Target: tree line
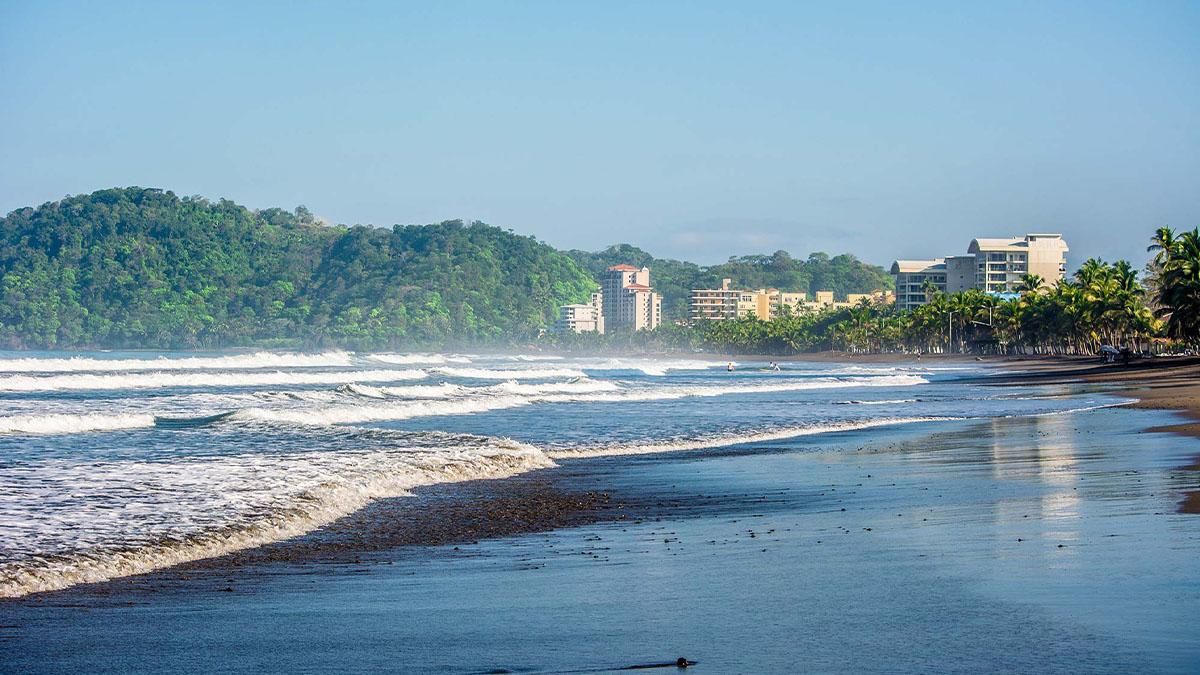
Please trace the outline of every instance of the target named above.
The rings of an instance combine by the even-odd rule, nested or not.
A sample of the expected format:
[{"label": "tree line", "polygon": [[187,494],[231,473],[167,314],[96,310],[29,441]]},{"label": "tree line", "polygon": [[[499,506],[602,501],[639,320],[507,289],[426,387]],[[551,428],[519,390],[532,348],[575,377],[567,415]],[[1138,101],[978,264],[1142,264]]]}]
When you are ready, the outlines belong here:
[{"label": "tree line", "polygon": [[974,289],[950,294],[926,286],[927,303],[905,311],[865,299],[854,307],[783,316],[766,321],[750,316],[734,320],[704,320],[682,325],[664,325],[653,331],[607,335],[555,333],[547,336],[547,343],[565,349],[597,349],[611,347],[650,350],[695,350],[772,355],[788,355],[806,351],[837,350],[856,352],[958,352],[1022,354],[1094,354],[1102,345],[1148,351],[1155,345],[1164,350],[1200,349],[1200,230],[1178,233],[1162,227],[1154,234],[1149,250],[1156,253],[1143,284],[1128,261],[1109,263],[1089,258],[1071,277],[1049,285],[1035,275],[1025,275],[1016,298],[1004,299]]}]

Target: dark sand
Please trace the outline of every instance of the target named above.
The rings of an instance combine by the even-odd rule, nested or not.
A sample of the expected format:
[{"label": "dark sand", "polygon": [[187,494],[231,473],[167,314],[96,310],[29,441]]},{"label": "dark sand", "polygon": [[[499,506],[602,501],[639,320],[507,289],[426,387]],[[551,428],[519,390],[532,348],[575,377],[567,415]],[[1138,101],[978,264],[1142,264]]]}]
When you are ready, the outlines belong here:
[{"label": "dark sand", "polygon": [[[1200,357],[1180,358],[1136,359],[1127,365],[1098,363],[1096,358],[1054,358],[1001,362],[1006,366],[1024,371],[1023,375],[1002,377],[1003,381],[1015,384],[1045,383],[1052,384],[1082,382],[1116,387],[1113,393],[1135,397],[1138,401],[1126,405],[1137,409],[1174,411],[1187,421],[1151,427],[1144,431],[1178,434],[1200,439]],[[1180,513],[1200,514],[1200,489],[1187,492],[1179,507]],[[1200,456],[1180,469],[1191,472],[1200,472]]]},{"label": "dark sand", "polygon": [[[1111,409],[1065,415],[912,424],[694,452],[576,460],[526,476],[422,491],[416,499],[386,501],[307,537],[201,565],[0,603],[0,662],[13,672],[301,672],[600,673],[688,656],[700,672],[1193,672],[1200,663],[1200,634],[1193,623],[1180,620],[1198,600],[1196,519],[1172,513],[1182,479],[1170,469],[1196,449],[1192,439],[1138,433],[1137,428],[1169,421],[1167,412]],[[503,537],[513,518],[525,532]],[[560,525],[538,529],[547,517]]]}]

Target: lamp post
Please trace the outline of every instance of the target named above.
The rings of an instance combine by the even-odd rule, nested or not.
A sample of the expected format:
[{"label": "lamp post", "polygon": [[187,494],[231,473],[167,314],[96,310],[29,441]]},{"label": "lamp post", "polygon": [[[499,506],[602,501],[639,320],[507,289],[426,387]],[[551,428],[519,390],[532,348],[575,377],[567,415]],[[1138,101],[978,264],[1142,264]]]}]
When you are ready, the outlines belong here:
[{"label": "lamp post", "polygon": [[951,309],[948,314],[948,337],[947,352],[948,354],[952,352],[952,318],[955,311]]}]

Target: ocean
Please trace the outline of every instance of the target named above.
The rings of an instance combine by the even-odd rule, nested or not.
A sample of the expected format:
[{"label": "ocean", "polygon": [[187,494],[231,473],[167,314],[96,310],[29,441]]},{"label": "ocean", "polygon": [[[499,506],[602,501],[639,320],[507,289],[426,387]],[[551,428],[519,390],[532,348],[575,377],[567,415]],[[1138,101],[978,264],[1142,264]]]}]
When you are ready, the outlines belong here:
[{"label": "ocean", "polygon": [[380,499],[403,497],[421,486],[518,475],[580,458],[668,453],[937,421],[1001,419],[1064,414],[1120,404],[1122,399],[1063,387],[989,387],[978,383],[984,367],[969,363],[844,364],[758,361],[732,363],[698,358],[579,358],[534,354],[330,353],[242,353],[130,352],[56,353],[0,352],[0,597],[16,597],[141,573],[293,538],[328,525]]}]

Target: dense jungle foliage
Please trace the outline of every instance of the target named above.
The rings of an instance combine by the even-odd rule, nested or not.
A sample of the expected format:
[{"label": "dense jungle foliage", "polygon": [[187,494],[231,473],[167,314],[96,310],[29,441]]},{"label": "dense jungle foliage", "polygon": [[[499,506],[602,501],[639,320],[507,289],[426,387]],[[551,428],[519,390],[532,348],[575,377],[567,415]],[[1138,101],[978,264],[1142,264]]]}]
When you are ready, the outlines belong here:
[{"label": "dense jungle foliage", "polygon": [[565,256],[538,241],[479,223],[466,225],[458,221],[388,229],[320,225],[304,206],[291,213],[277,208],[252,211],[230,201],[178,196],[166,190],[134,188],[104,190],[16,211],[0,219],[0,348],[213,348],[247,346],[380,348],[523,344],[555,320],[560,304],[585,301],[606,268],[619,263],[652,266],[652,281],[666,296],[666,318],[686,317],[687,292],[694,287],[715,285],[725,275],[746,286],[775,286],[787,290],[830,289],[840,294],[890,286],[881,269],[864,265],[850,256],[813,255],[808,261],[794,261],[785,253],[741,258],[710,268],[654,257],[626,244],[593,254],[575,251]]},{"label": "dense jungle foliage", "polygon": [[558,304],[586,300],[595,283],[568,258],[538,241],[479,223],[450,222],[385,229],[320,225],[303,206],[293,213],[274,208],[254,212],[227,200],[213,202],[154,189],[131,188],[104,190],[13,212],[0,220],[0,348],[128,347],[151,348],[227,347],[247,344],[310,347],[334,345],[363,349],[403,346],[498,343],[527,338],[556,317]]},{"label": "dense jungle foliage", "polygon": [[720,287],[721,279],[730,278],[734,288],[745,289],[775,288],[789,292],[807,292],[812,299],[817,291],[833,291],[837,300],[844,300],[848,293],[864,293],[879,289],[892,290],[895,282],[884,268],[863,263],[849,253],[831,257],[825,253],[814,252],[806,259],[794,259],[788,252],[780,250],[771,255],[755,255],[732,257],[725,263],[706,267],[671,259],[658,259],[634,246],[622,243],[598,252],[572,250],[565,252],[582,268],[598,279],[608,267],[621,263],[650,268],[652,285],[663,297],[663,316],[665,321],[687,318],[689,293],[693,289]]}]

